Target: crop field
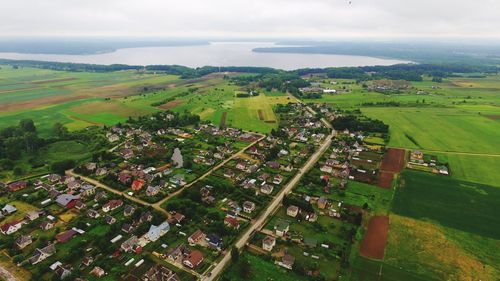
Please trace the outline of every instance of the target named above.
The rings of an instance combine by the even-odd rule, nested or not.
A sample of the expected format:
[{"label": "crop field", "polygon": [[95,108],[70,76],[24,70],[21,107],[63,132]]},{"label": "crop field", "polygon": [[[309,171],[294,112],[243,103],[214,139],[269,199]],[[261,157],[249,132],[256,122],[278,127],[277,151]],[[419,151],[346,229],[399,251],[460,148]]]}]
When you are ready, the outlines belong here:
[{"label": "crop field", "polygon": [[[236,127],[251,131],[264,132],[268,132],[272,129],[277,127],[277,123],[276,116],[273,111],[273,105],[281,103],[287,103],[292,100],[289,96],[281,94],[273,94],[269,96],[263,93],[258,96],[243,98],[236,97],[234,93],[240,89],[237,86],[231,85],[221,79],[214,78],[202,83],[198,83],[191,87],[180,87],[142,96],[137,96],[119,101],[125,106],[144,110],[158,110],[158,108],[150,106],[152,103],[174,97],[173,101],[167,103],[168,109],[180,113],[186,111],[199,115],[202,119],[211,121],[215,124],[219,125],[224,118],[224,126]],[[198,88],[198,90],[189,94],[178,96],[181,93],[185,92],[190,88]],[[160,108],[165,108],[165,106],[160,106]]]},{"label": "crop field", "polygon": [[450,153],[436,153],[441,161],[444,162],[449,163],[452,178],[485,184],[493,186],[500,187],[500,169],[500,156],[478,155],[473,155]]},{"label": "crop field", "polygon": [[396,189],[396,193],[394,198],[392,211],[399,215],[406,216],[411,218],[429,220],[441,225],[483,236],[496,239],[500,239],[500,218],[498,214],[500,203],[500,189],[490,186],[458,180],[447,177],[429,174],[416,171],[407,170],[402,173],[400,187]]},{"label": "crop field", "polygon": [[[148,87],[163,87],[171,85],[175,86],[180,81],[176,76],[168,75],[157,75],[128,71],[110,72],[102,73],[57,71],[31,68],[14,69],[9,66],[0,66],[0,128],[16,124],[20,120],[24,118],[33,118],[42,135],[48,135],[52,126],[56,121],[67,125],[69,129],[78,129],[95,124],[109,124],[125,120],[128,116],[145,115],[153,110],[141,110],[135,107],[124,107],[119,103],[115,103],[115,99],[136,94]],[[87,112],[82,112],[81,108],[84,108]]]},{"label": "crop field", "polygon": [[500,149],[498,145],[498,139],[500,139],[500,123],[470,110],[465,110],[454,108],[394,108],[363,108],[363,113],[372,118],[380,119],[390,126],[390,139],[389,146],[440,151],[453,151],[492,154],[500,154]]},{"label": "crop field", "polygon": [[[335,94],[324,94],[321,99],[310,99],[306,101],[310,102],[331,103],[343,107],[358,107],[365,103],[382,103],[386,102],[415,103],[418,99],[420,103],[424,100],[427,105],[440,105],[453,106],[458,105],[462,106],[469,105],[485,105],[485,104],[498,106],[500,104],[498,97],[500,89],[500,75],[494,75],[484,78],[463,78],[463,77],[444,79],[442,83],[431,82],[431,78],[427,77],[421,82],[412,82],[412,88],[407,92],[399,94],[388,95],[381,93],[363,90],[362,84],[338,84],[337,86],[325,85],[337,89],[344,86],[350,91],[345,93],[341,92]],[[347,80],[333,79],[339,82],[356,82],[353,80]]]},{"label": "crop field", "polygon": [[396,215],[390,215],[391,227],[384,263],[428,278],[436,277],[440,280],[494,280],[500,273],[500,255],[490,250],[500,247],[500,241],[486,238],[439,226],[430,222],[417,220]]}]

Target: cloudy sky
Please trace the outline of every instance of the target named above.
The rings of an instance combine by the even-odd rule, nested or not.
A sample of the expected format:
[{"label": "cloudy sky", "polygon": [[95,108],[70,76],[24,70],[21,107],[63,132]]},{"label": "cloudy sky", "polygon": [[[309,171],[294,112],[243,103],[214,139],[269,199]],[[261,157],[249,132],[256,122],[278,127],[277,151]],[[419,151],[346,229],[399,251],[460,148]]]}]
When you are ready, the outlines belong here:
[{"label": "cloudy sky", "polygon": [[376,37],[469,37],[500,38],[500,0],[352,0],[351,5],[348,0],[150,0],[2,0],[0,12],[0,36],[163,36],[186,37],[231,37],[238,38],[263,37],[314,38],[319,39],[355,37],[359,38]]}]

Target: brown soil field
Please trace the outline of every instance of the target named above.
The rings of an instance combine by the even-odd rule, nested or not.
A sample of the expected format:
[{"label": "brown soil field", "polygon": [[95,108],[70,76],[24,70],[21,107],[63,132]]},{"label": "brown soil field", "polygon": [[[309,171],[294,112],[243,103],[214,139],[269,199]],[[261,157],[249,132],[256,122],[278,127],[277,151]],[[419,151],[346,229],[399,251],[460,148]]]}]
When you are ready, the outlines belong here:
[{"label": "brown soil field", "polygon": [[30,83],[35,84],[43,84],[52,83],[68,81],[76,80],[76,78],[71,78],[71,77],[69,78],[61,78],[57,79],[43,80],[33,81]]},{"label": "brown soil field", "polygon": [[382,171],[379,173],[378,186],[380,187],[389,189],[390,188],[391,188],[392,181],[394,177],[394,173],[390,172]]},{"label": "brown soil field", "polygon": [[407,152],[403,149],[389,148],[385,155],[384,155],[380,169],[383,171],[386,171],[398,173],[404,168],[405,163],[405,152]]},{"label": "brown soil field", "polygon": [[259,120],[260,118],[261,121],[265,120],[265,117],[263,112],[260,108],[258,111]]},{"label": "brown soil field", "polygon": [[493,120],[500,120],[500,115],[487,115],[486,117]]},{"label": "brown soil field", "polygon": [[174,107],[179,105],[183,103],[183,101],[181,100],[176,100],[169,102],[158,107],[161,109],[165,109],[167,110]]},{"label": "brown soil field", "polygon": [[220,123],[220,127],[225,127],[226,120],[227,116],[227,112],[223,112],[222,116],[221,117]]},{"label": "brown soil field", "polygon": [[388,236],[389,224],[389,217],[385,216],[375,216],[370,219],[368,226],[368,229],[365,235],[361,244],[360,250],[360,254],[365,257],[377,259],[383,259],[384,255],[385,248]]}]

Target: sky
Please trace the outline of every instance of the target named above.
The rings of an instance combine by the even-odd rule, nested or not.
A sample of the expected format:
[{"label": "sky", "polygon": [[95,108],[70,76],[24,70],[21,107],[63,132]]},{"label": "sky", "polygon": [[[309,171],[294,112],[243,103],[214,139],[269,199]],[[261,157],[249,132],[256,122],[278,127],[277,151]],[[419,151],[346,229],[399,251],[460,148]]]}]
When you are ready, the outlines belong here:
[{"label": "sky", "polygon": [[227,38],[308,38],[321,39],[344,38],[463,38],[476,37],[496,39],[500,38],[500,0],[351,0],[312,0],[130,0],[1,0],[0,5],[0,36],[76,36],[111,36]]}]

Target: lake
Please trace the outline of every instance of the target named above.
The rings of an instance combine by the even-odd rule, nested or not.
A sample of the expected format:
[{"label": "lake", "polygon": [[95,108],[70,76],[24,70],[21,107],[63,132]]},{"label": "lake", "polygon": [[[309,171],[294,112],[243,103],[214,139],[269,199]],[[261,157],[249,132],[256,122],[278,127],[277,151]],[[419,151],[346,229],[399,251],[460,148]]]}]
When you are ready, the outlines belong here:
[{"label": "lake", "polygon": [[0,59],[35,60],[78,63],[101,64],[156,65],[160,64],[167,65],[181,65],[190,67],[215,66],[245,66],[268,67],[287,70],[306,68],[342,67],[357,66],[390,65],[401,63],[409,63],[409,61],[386,59],[363,56],[339,55],[311,54],[271,53],[261,53],[253,52],[252,49],[260,47],[275,47],[275,43],[251,42],[213,42],[206,45],[190,46],[156,47],[126,48],[108,53],[85,55],[24,54],[18,53],[0,53]]}]

